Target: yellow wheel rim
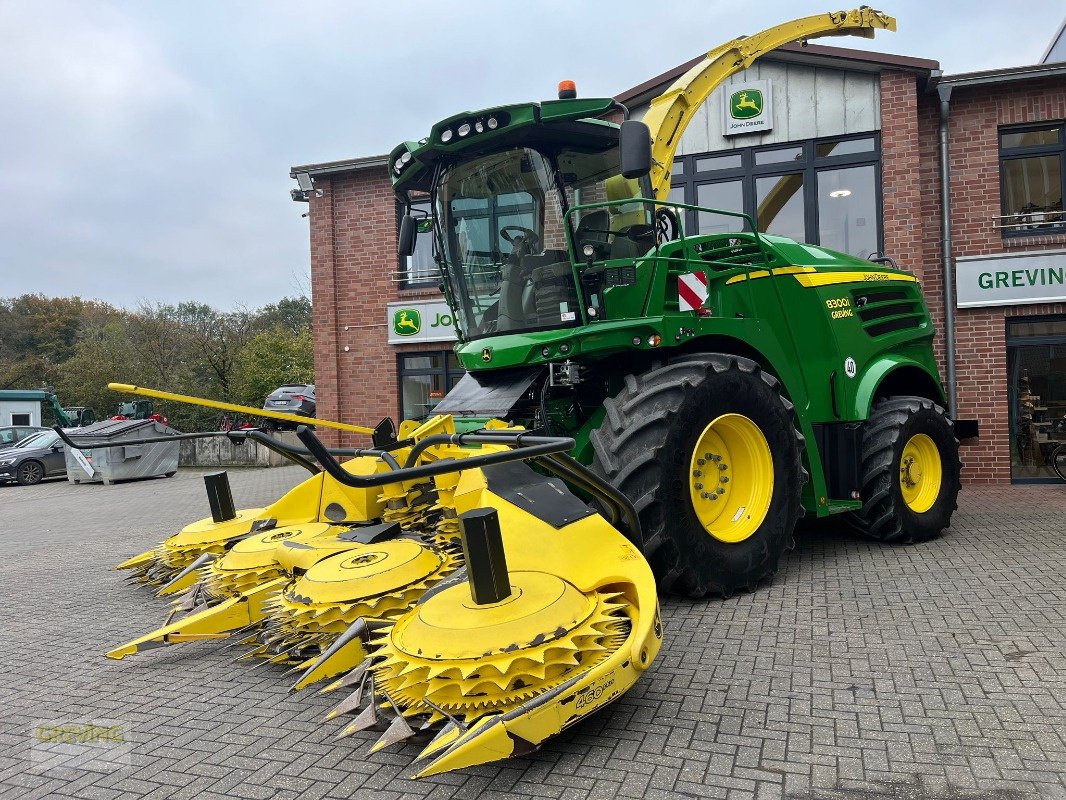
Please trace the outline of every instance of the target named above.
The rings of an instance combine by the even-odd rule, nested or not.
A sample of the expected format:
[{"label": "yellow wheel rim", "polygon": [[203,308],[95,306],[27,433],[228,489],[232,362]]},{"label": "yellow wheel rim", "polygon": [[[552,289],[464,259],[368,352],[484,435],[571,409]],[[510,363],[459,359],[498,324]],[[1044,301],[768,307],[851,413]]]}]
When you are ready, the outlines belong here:
[{"label": "yellow wheel rim", "polygon": [[921,513],[928,511],[934,504],[939,494],[943,477],[943,469],[939,451],[932,439],[927,434],[916,434],[907,441],[902,453],[900,465],[900,485],[903,499],[912,512]]},{"label": "yellow wheel rim", "polygon": [[774,484],[773,460],[767,440],[758,426],[747,417],[739,414],[724,414],[708,424],[698,438],[690,460],[689,473],[690,498],[697,517],[708,534],[721,541],[735,543],[747,539],[760,527],[768,512]]}]

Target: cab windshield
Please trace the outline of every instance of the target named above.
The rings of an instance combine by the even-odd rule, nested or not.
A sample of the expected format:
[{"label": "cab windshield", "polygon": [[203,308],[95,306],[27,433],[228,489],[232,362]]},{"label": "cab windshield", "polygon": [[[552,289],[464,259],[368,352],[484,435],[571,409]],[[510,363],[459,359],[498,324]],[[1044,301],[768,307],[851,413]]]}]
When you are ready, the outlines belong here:
[{"label": "cab windshield", "polygon": [[[435,189],[435,214],[439,244],[452,294],[457,304],[457,321],[464,340],[499,334],[570,327],[581,324],[580,301],[568,252],[564,220],[567,209],[576,204],[613,199],[610,184],[622,181],[631,195],[640,191],[620,176],[616,145],[593,152],[563,149],[551,157],[529,148],[516,148],[480,157],[445,170]],[[597,227],[592,231],[584,219],[574,219],[578,245],[583,235],[610,242],[611,216],[605,208],[584,215]]]}]

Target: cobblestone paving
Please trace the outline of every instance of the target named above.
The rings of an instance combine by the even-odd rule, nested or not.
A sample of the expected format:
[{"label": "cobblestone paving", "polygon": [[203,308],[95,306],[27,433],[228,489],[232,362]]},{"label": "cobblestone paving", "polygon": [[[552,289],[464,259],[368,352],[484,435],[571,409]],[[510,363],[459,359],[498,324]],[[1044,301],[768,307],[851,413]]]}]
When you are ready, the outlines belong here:
[{"label": "cobblestone paving", "polygon": [[[116,798],[541,798],[860,798],[870,800],[1066,798],[1066,485],[967,489],[948,535],[924,546],[890,547],[862,542],[835,528],[806,529],[770,587],[723,602],[664,601],[666,640],[659,659],[635,688],[613,706],[552,742],[534,756],[417,781],[411,780],[415,745],[368,756],[374,732],[335,742],[336,724],[320,723],[331,702],[318,696],[289,696],[279,669],[232,663],[234,652],[208,642],[157,650],[118,663],[102,658],[102,651],[158,626],[165,606],[140,587],[129,586],[110,567],[207,512],[199,474],[184,471],[176,477],[108,487],[51,482],[37,487],[0,487],[0,797]],[[32,761],[32,732],[41,721],[81,722],[120,721],[132,749],[128,765],[111,772],[48,772]],[[303,476],[297,467],[232,472],[235,500],[245,506],[269,503]]]}]

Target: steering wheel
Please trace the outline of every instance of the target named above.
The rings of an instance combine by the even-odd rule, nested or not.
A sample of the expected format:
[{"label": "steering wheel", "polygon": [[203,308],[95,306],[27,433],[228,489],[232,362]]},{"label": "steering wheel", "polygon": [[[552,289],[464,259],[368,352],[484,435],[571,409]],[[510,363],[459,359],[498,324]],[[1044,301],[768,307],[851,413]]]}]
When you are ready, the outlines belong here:
[{"label": "steering wheel", "polygon": [[680,223],[676,212],[673,208],[664,206],[657,209],[654,216],[654,224],[657,242],[659,244],[676,239],[680,232]]}]

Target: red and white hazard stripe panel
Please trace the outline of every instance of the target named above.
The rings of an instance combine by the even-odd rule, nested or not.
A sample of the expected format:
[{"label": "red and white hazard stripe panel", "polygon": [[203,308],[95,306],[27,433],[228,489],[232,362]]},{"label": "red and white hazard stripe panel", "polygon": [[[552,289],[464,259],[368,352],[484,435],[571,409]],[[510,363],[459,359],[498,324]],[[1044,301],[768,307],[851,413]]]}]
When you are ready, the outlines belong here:
[{"label": "red and white hazard stripe panel", "polygon": [[695,311],[702,308],[708,296],[707,279],[705,272],[696,272],[678,276],[678,290],[679,306],[681,311]]}]

